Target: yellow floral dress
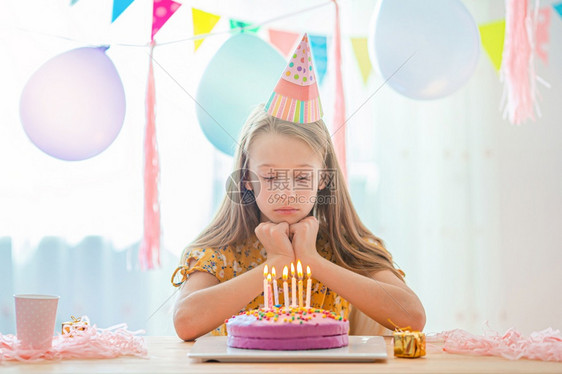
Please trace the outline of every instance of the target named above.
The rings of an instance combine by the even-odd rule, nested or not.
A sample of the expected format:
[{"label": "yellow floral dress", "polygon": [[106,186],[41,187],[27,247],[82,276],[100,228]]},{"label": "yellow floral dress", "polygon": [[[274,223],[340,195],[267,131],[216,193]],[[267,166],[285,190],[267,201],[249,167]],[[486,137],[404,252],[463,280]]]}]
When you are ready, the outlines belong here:
[{"label": "yellow floral dress", "polygon": [[[216,277],[221,283],[231,279],[262,264],[266,259],[266,251],[261,243],[254,234],[242,243],[218,248],[194,248],[187,255],[185,266],[178,268],[185,279],[190,274],[197,271],[206,272]],[[311,307],[330,310],[348,319],[349,311],[349,302],[312,277]],[[327,239],[319,236],[316,243],[318,253],[323,257],[334,262],[333,252]],[[246,306],[244,310],[252,310],[263,306],[264,302],[263,292]],[[214,335],[226,335],[226,329],[224,323],[210,333]],[[284,299],[282,281],[278,279],[280,302]],[[189,269],[186,265],[193,259],[193,264]],[[283,269],[277,269],[279,275]]]}]

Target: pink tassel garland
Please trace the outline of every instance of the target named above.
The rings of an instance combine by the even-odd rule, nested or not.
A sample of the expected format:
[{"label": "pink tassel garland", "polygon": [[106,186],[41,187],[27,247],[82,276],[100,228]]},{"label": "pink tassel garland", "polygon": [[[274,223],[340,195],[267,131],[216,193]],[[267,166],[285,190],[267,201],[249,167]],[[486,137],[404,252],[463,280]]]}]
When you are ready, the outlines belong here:
[{"label": "pink tassel garland", "polygon": [[157,144],[155,124],[155,88],[152,57],[155,41],[151,42],[149,69],[146,99],[146,114],[147,118],[144,148],[145,155],[144,164],[144,235],[139,252],[139,261],[143,270],[154,268],[154,261],[159,266],[160,262],[159,258],[160,242],[160,209],[158,197],[159,167],[159,158]]},{"label": "pink tassel garland", "polygon": [[500,76],[501,81],[504,82],[504,91],[502,102],[504,108],[503,117],[507,117],[512,124],[518,125],[529,119],[535,120],[535,109],[540,117],[540,110],[536,102],[537,96],[536,82],[538,81],[549,86],[535,75],[534,55],[536,51],[542,58],[541,51],[536,47],[542,48],[545,38],[543,26],[539,31],[537,27],[538,19],[538,0],[533,12],[529,12],[529,0],[506,0],[506,16],[505,37]]},{"label": "pink tassel garland", "polygon": [[335,108],[333,124],[333,139],[335,151],[339,162],[340,167],[345,178],[347,179],[346,152],[346,130],[345,107],[345,102],[341,64],[341,35],[339,13],[339,8],[336,0],[333,0],[335,7],[335,18],[334,47],[335,87]]},{"label": "pink tassel garland", "polygon": [[549,30],[552,8],[548,6],[540,9],[538,13],[538,17],[536,25],[536,51],[537,55],[544,63],[546,66],[548,63],[548,56],[547,45],[549,41]]}]

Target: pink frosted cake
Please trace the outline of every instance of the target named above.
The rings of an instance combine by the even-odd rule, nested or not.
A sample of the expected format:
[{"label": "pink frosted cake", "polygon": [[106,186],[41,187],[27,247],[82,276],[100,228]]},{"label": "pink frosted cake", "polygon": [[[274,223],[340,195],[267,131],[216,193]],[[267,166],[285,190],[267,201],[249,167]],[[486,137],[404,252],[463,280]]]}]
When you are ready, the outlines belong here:
[{"label": "pink frosted cake", "polygon": [[274,308],[268,311],[262,309],[243,312],[231,318],[226,321],[227,333],[227,346],[237,348],[269,350],[300,350],[338,348],[348,345],[349,322],[345,319],[332,312],[321,309],[308,308],[293,308],[286,312],[284,308]]}]

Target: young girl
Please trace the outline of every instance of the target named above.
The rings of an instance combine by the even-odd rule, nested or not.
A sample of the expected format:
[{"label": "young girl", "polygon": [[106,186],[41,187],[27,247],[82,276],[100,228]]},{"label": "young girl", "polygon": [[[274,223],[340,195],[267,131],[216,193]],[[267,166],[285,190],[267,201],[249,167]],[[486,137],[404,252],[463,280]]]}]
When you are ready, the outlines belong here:
[{"label": "young girl", "polygon": [[403,273],[394,267],[391,255],[384,247],[381,240],[375,236],[363,225],[354,208],[336,157],[330,135],[322,119],[303,124],[281,119],[266,112],[262,104],[252,113],[243,127],[235,159],[235,178],[241,183],[231,183],[219,209],[212,221],[194,241],[183,252],[180,265],[172,277],[174,284],[181,287],[174,311],[174,323],[177,334],[181,339],[192,340],[211,331],[216,335],[226,335],[224,320],[243,310],[257,309],[264,304],[263,291],[264,266],[275,267],[277,278],[281,277],[283,267],[300,260],[305,267],[310,265],[313,280],[311,307],[332,310],[348,319],[351,305],[376,322],[391,329],[408,326],[415,330],[422,330],[425,324],[425,312],[419,299],[403,280]]}]

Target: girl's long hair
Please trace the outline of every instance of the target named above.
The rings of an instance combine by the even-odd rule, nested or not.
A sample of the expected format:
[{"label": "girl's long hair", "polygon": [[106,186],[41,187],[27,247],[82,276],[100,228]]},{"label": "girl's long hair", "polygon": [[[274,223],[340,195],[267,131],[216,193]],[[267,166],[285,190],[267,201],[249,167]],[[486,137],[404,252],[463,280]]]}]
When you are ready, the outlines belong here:
[{"label": "girl's long hair", "polygon": [[317,201],[317,216],[319,223],[319,234],[327,238],[335,256],[336,263],[341,266],[357,273],[369,276],[381,270],[390,270],[402,280],[403,271],[395,269],[391,254],[385,249],[382,241],[363,225],[354,208],[342,173],[337,160],[331,138],[326,126],[322,120],[306,124],[297,124],[281,120],[266,113],[263,105],[259,105],[248,118],[242,129],[234,159],[234,172],[227,182],[227,192],[216,214],[210,223],[188,247],[184,249],[180,263],[185,264],[188,252],[194,248],[217,248],[242,242],[254,234],[254,230],[260,222],[260,213],[252,191],[246,189],[245,182],[249,177],[249,149],[255,138],[262,134],[277,134],[289,136],[303,141],[319,154],[322,160],[326,178],[329,182],[327,186],[318,192]]}]

